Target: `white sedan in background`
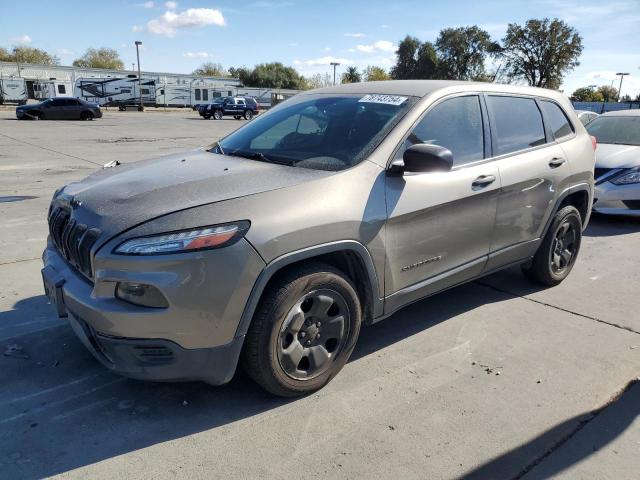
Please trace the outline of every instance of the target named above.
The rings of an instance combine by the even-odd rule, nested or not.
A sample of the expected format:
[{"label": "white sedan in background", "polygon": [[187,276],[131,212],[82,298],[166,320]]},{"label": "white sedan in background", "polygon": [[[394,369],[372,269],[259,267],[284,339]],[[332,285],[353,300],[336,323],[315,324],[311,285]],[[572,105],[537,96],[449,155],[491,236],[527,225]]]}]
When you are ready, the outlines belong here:
[{"label": "white sedan in background", "polygon": [[640,216],[640,109],[635,109],[608,113],[601,115],[586,126],[587,131],[596,138],[597,142],[595,172],[595,192],[593,210],[600,213],[607,214]]},{"label": "white sedan in background", "polygon": [[576,115],[577,113],[578,118],[583,125],[586,125],[596,118],[599,117],[599,114],[595,112],[586,110],[576,110]]}]

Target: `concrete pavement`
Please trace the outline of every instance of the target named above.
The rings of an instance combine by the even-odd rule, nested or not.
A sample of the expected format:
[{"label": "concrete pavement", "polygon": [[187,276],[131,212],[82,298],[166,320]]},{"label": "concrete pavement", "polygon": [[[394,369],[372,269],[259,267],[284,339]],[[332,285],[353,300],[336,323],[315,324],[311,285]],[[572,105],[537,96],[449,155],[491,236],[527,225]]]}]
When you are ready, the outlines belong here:
[{"label": "concrete pavement", "polygon": [[[132,161],[210,143],[243,123],[235,120],[204,121],[191,111],[165,113],[111,112],[95,122],[17,122],[10,112],[0,112],[0,206],[0,349],[19,356],[0,356],[0,476],[13,479],[58,476],[65,478],[433,478],[591,478],[632,479],[640,469],[637,387],[619,397],[620,393],[640,372],[640,256],[640,220],[595,217],[586,232],[578,263],[567,281],[553,289],[541,289],[526,282],[517,269],[502,272],[420,302],[363,331],[351,361],[334,381],[314,396],[287,401],[266,395],[240,372],[229,385],[216,388],[197,383],[165,384],[139,382],[114,376],[97,363],[75,337],[65,321],[55,318],[41,291],[39,258],[46,236],[46,209],[56,187],[80,178],[109,160]],[[589,439],[608,431],[597,452],[588,452]]]}]

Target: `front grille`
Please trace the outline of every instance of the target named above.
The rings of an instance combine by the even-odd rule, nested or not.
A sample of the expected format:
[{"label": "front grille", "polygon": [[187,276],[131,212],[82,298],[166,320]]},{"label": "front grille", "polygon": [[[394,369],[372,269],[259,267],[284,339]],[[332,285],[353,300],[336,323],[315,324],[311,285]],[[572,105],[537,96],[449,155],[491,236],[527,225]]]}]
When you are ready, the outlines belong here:
[{"label": "front grille", "polygon": [[88,278],[91,279],[93,275],[91,264],[91,249],[97,240],[101,232],[95,228],[89,228],[87,225],[78,223],[72,218],[70,209],[63,206],[52,208],[48,219],[50,236],[59,253],[65,258],[70,265],[79,271]]},{"label": "front grille", "polygon": [[627,207],[628,208],[634,210],[640,210],[640,200],[624,200],[623,202]]},{"label": "front grille", "polygon": [[596,179],[602,176],[607,173],[612,169],[608,168],[595,168],[594,173],[594,175]]}]

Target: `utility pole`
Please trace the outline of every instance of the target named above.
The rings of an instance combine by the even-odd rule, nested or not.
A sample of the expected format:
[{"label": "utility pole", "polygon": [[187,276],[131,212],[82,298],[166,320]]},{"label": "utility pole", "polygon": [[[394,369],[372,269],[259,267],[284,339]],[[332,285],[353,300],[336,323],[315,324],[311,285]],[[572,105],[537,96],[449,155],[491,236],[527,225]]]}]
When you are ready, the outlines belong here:
[{"label": "utility pole", "polygon": [[336,62],[331,62],[330,65],[333,66],[333,84],[335,87],[336,83],[336,67],[340,65],[340,63]]},{"label": "utility pole", "polygon": [[622,83],[624,76],[629,75],[631,74],[627,72],[618,72],[617,74],[616,72],[616,76],[620,76],[620,82],[619,86],[617,100],[620,101]]},{"label": "utility pole", "polygon": [[140,102],[139,111],[143,111],[144,107],[143,106],[142,92],[141,85],[141,74],[140,65],[139,50],[139,46],[143,44],[142,43],[141,41],[135,41],[136,49],[137,60],[138,70],[138,82],[139,90]]}]

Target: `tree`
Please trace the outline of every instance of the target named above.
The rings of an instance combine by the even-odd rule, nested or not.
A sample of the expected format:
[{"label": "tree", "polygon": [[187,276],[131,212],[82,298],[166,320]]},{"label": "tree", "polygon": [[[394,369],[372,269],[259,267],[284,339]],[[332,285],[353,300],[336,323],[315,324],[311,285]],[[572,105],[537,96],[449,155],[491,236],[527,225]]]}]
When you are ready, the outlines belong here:
[{"label": "tree", "polygon": [[279,62],[265,63],[256,65],[252,70],[244,72],[240,78],[244,85],[248,86],[264,88],[306,89],[306,79],[297,72],[294,68],[285,66]]},{"label": "tree", "polygon": [[56,56],[37,48],[22,46],[12,47],[11,53],[4,48],[0,49],[0,60],[11,62],[50,65],[55,65],[59,64],[59,60]]},{"label": "tree", "polygon": [[598,91],[588,87],[583,87],[576,89],[570,97],[572,101],[587,102],[600,102],[604,101],[602,93]]},{"label": "tree", "polygon": [[618,97],[618,90],[614,87],[604,85],[606,86],[601,86],[596,90],[603,96],[603,101],[608,102],[615,102]]},{"label": "tree", "polygon": [[438,77],[444,79],[467,80],[486,79],[485,66],[485,58],[490,54],[497,53],[500,48],[498,44],[492,41],[488,33],[477,26],[470,27],[448,28],[441,30],[435,45],[438,58]]},{"label": "tree", "polygon": [[193,75],[213,77],[223,77],[228,75],[228,73],[220,63],[206,62],[192,72]]},{"label": "tree", "polygon": [[390,80],[390,77],[384,69],[380,67],[376,66],[367,66],[363,73],[364,81],[370,82],[371,81],[381,81]]},{"label": "tree", "polygon": [[346,68],[348,69],[342,74],[341,79],[341,83],[357,83],[362,81],[362,76],[358,70],[356,66],[351,66]]},{"label": "tree", "polygon": [[428,79],[435,78],[437,73],[436,69],[438,60],[434,46],[429,42],[422,43],[416,38],[407,35],[399,44],[396,52],[397,58],[396,64],[392,68],[390,74],[393,79]]},{"label": "tree", "polygon": [[241,82],[246,83],[246,80],[251,72],[251,70],[243,66],[244,67],[230,67],[228,70],[229,76],[231,77],[240,79]]},{"label": "tree", "polygon": [[627,103],[631,103],[632,101],[632,99],[630,95],[628,94],[626,94],[621,97],[620,96],[619,102]]},{"label": "tree", "polygon": [[565,74],[569,72],[579,65],[578,59],[583,49],[581,37],[576,30],[561,20],[546,18],[542,20],[532,19],[527,21],[524,26],[509,24],[502,46],[501,56],[504,60],[506,70],[512,79],[524,79],[532,86],[557,89],[560,85]]},{"label": "tree", "polygon": [[327,73],[323,74],[318,73],[310,77],[306,78],[306,83],[308,88],[313,89],[327,87],[333,85],[333,78],[331,74]]},{"label": "tree", "polygon": [[114,49],[103,47],[98,49],[90,48],[79,58],[73,61],[73,66],[88,68],[95,68],[119,70],[124,70],[124,64],[120,58],[118,52]]}]

